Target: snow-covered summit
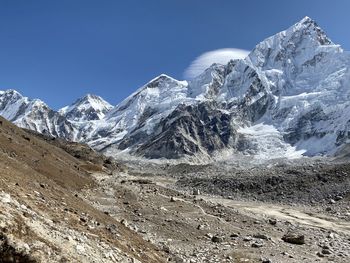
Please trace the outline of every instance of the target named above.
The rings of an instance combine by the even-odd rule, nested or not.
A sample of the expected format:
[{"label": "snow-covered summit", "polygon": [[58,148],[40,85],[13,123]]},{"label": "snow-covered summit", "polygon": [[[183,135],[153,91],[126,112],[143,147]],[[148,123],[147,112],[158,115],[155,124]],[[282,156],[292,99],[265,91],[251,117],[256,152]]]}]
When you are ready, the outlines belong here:
[{"label": "snow-covered summit", "polygon": [[265,98],[267,110],[260,120],[273,125],[283,134],[284,139],[309,155],[322,154],[328,154],[334,151],[339,141],[346,141],[344,137],[340,138],[339,134],[344,134],[346,117],[339,117],[341,111],[348,111],[349,104],[350,90],[348,85],[350,65],[350,57],[340,46],[333,43],[315,21],[308,17],[306,17],[288,29],[266,39],[257,45],[245,61],[254,71],[261,84],[264,86],[259,93],[260,97]]},{"label": "snow-covered summit", "polygon": [[68,119],[74,121],[82,121],[99,120],[104,118],[105,114],[111,110],[113,106],[99,96],[91,94],[88,94],[81,98],[80,98],[70,105],[63,108],[59,110],[59,113],[63,115]]},{"label": "snow-covered summit", "polygon": [[266,70],[273,68],[277,68],[299,66],[313,58],[315,54],[320,52],[326,49],[339,47],[340,46],[332,47],[335,44],[329,39],[323,30],[319,27],[315,21],[308,17],[306,17],[286,30],[268,38],[259,43],[248,56],[247,59],[253,66]]},{"label": "snow-covered summit", "polygon": [[0,94],[3,98],[3,96],[12,97],[23,97],[19,92],[13,89],[7,89],[9,90],[1,91],[0,90]]},{"label": "snow-covered summit", "polygon": [[48,106],[42,101],[38,99],[32,100],[28,98],[23,96],[18,92],[12,89],[4,91],[0,91],[0,115],[12,121],[15,121],[21,118],[23,118],[29,114],[33,111],[44,111],[48,109]]},{"label": "snow-covered summit", "polygon": [[177,105],[181,103],[185,103],[187,99],[187,89],[188,83],[185,81],[179,81],[164,74],[162,74],[149,82],[140,88],[115,107],[106,117],[107,122],[115,121],[119,129],[132,131],[143,122],[142,128],[143,127],[149,130],[153,128],[153,124],[159,121],[162,117],[167,116],[170,112],[174,110]]},{"label": "snow-covered summit", "polygon": [[4,91],[0,91],[0,115],[11,121],[21,127],[34,130],[42,133],[46,133],[51,135],[64,137],[68,139],[72,139],[71,134],[72,129],[64,117],[52,109],[44,102],[38,99],[31,99],[22,95],[18,92],[14,90],[8,90]]}]

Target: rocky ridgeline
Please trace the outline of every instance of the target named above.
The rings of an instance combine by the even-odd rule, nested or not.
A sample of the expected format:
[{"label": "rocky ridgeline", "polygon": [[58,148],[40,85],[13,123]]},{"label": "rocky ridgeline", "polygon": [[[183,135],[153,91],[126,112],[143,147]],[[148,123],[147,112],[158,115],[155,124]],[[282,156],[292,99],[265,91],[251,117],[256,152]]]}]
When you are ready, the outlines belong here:
[{"label": "rocky ridgeline", "polygon": [[165,158],[170,159],[178,159],[189,157],[202,159],[235,154],[242,154],[260,158],[267,156],[271,158],[323,155],[331,155],[346,146],[349,134],[348,118],[350,109],[349,95],[350,65],[350,55],[339,46],[333,43],[315,21],[307,17],[289,28],[266,39],[257,45],[245,59],[231,61],[226,65],[214,64],[197,77],[189,81],[179,81],[163,74],[155,78],[132,94],[114,108],[99,96],[89,95],[58,111],[51,110],[43,101],[29,99],[12,90],[0,92],[0,114],[21,127],[74,141],[87,143],[96,150],[116,156],[121,152],[153,159]]}]

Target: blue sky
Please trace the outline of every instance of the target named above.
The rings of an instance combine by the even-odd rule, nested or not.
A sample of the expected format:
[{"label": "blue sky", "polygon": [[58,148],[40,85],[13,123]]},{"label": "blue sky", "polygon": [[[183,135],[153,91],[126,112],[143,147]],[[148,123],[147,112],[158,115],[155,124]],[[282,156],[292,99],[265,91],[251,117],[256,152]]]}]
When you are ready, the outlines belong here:
[{"label": "blue sky", "polygon": [[334,42],[341,44],[345,50],[350,50],[350,1],[346,0],[327,1],[323,0],[294,0],[284,1],[238,0],[234,1],[192,0],[130,0],[126,1],[110,0],[0,0],[0,89],[16,89],[26,96],[42,99],[55,109],[70,103],[86,93],[93,93],[103,97],[112,104],[116,104],[142,85],[161,73],[165,73],[179,79],[183,79],[184,71],[197,56],[209,51],[224,48],[235,48],[251,50],[256,44],[265,38],[287,28],[306,15],[316,20]]}]

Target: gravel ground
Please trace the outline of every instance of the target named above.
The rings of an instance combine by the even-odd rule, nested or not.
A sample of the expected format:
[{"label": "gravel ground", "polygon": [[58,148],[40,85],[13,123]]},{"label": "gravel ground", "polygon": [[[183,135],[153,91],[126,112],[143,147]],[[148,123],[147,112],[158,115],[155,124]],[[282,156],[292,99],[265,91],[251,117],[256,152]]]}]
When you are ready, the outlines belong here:
[{"label": "gravel ground", "polygon": [[302,160],[291,164],[276,163],[269,166],[263,165],[242,169],[228,165],[190,165],[186,164],[172,165],[168,164],[130,163],[127,171],[110,176],[95,174],[98,187],[85,193],[87,200],[96,208],[104,211],[121,222],[166,253],[170,262],[345,262],[349,262],[350,254],[349,189],[350,175],[350,165],[331,163],[327,160],[309,161]]}]

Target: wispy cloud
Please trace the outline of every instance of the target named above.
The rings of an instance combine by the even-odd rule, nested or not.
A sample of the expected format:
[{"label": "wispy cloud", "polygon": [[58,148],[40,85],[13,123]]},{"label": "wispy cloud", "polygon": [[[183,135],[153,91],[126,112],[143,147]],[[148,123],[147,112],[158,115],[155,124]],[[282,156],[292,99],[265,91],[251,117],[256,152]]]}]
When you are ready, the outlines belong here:
[{"label": "wispy cloud", "polygon": [[228,63],[231,59],[242,59],[246,57],[249,53],[249,51],[240,49],[230,48],[226,48],[224,49],[220,49],[207,52],[204,53],[195,59],[184,72],[184,78],[187,79],[191,79],[197,76],[203,72],[204,70],[214,63],[224,64]]}]

